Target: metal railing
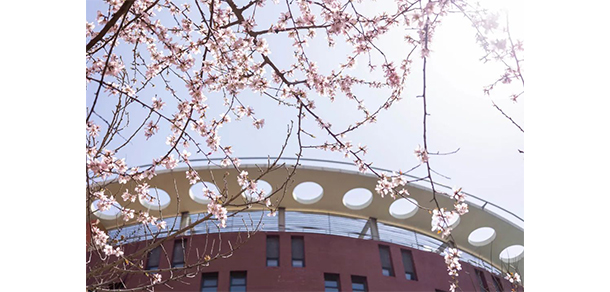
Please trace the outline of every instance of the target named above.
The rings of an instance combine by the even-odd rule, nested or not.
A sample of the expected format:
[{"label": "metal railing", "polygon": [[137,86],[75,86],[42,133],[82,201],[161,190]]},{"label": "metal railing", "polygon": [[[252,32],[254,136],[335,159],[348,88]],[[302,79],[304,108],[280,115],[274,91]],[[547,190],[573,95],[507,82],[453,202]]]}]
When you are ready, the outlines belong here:
[{"label": "metal railing", "polygon": [[[285,211],[285,231],[324,234],[342,236],[353,238],[372,239],[371,233],[362,233],[368,220],[357,218],[347,217],[326,213],[315,213],[292,211]],[[228,218],[225,228],[220,228],[215,221],[207,221],[194,227],[187,234],[192,235],[224,232],[271,231],[279,231],[278,216],[268,216],[269,212],[259,211],[245,211]],[[439,240],[417,232],[403,228],[378,222],[379,240],[438,254],[443,254],[443,242]],[[155,228],[148,228],[141,224],[137,224],[109,230],[110,239],[117,239],[121,244],[153,239],[154,237],[163,238],[180,228],[181,216],[163,219],[167,222],[167,229],[160,231]],[[462,261],[467,262],[475,266],[496,274],[502,274],[499,270],[484,260],[462,250]],[[207,213],[189,214],[191,223],[203,217]]]}]

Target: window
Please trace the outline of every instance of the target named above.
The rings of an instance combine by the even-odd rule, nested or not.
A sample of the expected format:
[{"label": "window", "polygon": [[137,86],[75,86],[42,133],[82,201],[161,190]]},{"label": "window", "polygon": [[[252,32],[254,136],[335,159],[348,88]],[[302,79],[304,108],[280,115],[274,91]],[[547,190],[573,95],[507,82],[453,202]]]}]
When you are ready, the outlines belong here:
[{"label": "window", "polygon": [[294,236],[290,239],[292,239],[292,266],[295,267],[304,267],[304,238],[301,236]]},{"label": "window", "polygon": [[411,251],[407,250],[401,250],[402,258],[405,274],[406,279],[408,280],[412,280],[416,281],[417,279],[414,267],[412,255]]},{"label": "window", "polygon": [[202,279],[201,292],[215,292],[217,291],[218,283],[218,274],[219,273],[216,272],[212,273],[203,273],[202,275]]},{"label": "window", "polygon": [[379,245],[379,250],[381,262],[382,270],[382,274],[386,276],[394,276],[394,273],[390,254],[390,250],[388,246]]},{"label": "window", "polygon": [[275,235],[268,235],[267,238],[267,264],[265,264],[269,267],[275,267],[279,266],[279,236]]},{"label": "window", "polygon": [[324,276],[325,292],[336,292],[340,291],[340,287],[339,274],[335,274],[325,273]]},{"label": "window", "polygon": [[244,271],[240,271],[238,272],[231,272],[230,275],[230,291],[233,292],[237,292],[246,291],[246,272]]},{"label": "window", "polygon": [[352,289],[354,292],[359,291],[366,292],[367,290],[367,288],[366,277],[360,276],[351,276],[352,284]]},{"label": "window", "polygon": [[503,291],[503,287],[502,286],[501,281],[498,277],[492,276],[493,281],[495,288],[497,292],[501,292]]},{"label": "window", "polygon": [[172,267],[184,267],[184,247],[187,243],[183,240],[176,240],[174,243],[173,253],[172,258]]},{"label": "window", "polygon": [[489,289],[485,280],[485,278],[483,272],[475,269],[475,273],[478,280],[479,286],[482,292],[489,292]]},{"label": "window", "polygon": [[161,246],[157,246],[156,248],[149,252],[147,262],[147,270],[156,270],[160,267],[159,266],[161,251]]}]

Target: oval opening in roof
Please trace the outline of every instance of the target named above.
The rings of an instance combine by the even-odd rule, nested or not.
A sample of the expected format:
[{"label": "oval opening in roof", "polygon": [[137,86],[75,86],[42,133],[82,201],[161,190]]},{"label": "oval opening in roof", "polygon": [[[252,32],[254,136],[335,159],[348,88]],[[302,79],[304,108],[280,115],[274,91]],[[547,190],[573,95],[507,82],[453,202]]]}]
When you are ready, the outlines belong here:
[{"label": "oval opening in roof", "polygon": [[[272,192],[272,186],[268,183],[267,182],[262,180],[258,180],[256,183],[257,189],[260,191],[262,191],[262,195],[263,199],[268,197]],[[259,196],[258,193],[254,193],[247,191],[243,191],[242,196],[247,199],[246,200],[250,202],[257,201],[259,200]]]},{"label": "oval opening in roof", "polygon": [[161,189],[155,188],[150,188],[149,191],[149,195],[152,196],[152,201],[148,196],[143,200],[139,197],[139,202],[148,209],[153,210],[161,210],[165,208],[170,205],[171,199],[168,193]]},{"label": "oval opening in roof", "polygon": [[121,212],[119,208],[118,208],[113,204],[108,210],[100,211],[97,206],[97,205],[100,200],[99,199],[94,201],[91,205],[91,209],[93,214],[97,217],[101,219],[108,220],[113,220],[117,218]]},{"label": "oval opening in roof", "polygon": [[372,192],[367,189],[363,188],[354,188],[345,193],[342,200],[344,205],[348,208],[352,210],[359,210],[363,209],[367,207],[372,203],[373,197]]},{"label": "oval opening in roof", "polygon": [[521,245],[513,245],[506,248],[501,252],[499,256],[500,260],[506,263],[515,263],[522,259],[524,255],[524,247]]},{"label": "oval opening in roof", "polygon": [[418,209],[416,200],[412,198],[401,198],[396,200],[390,205],[389,210],[390,215],[398,219],[406,219],[411,217],[416,214]]},{"label": "oval opening in roof", "polygon": [[190,187],[189,191],[189,195],[192,200],[200,204],[206,205],[210,203],[211,199],[204,194],[204,190],[208,190],[212,192],[216,196],[220,195],[218,188],[211,182],[203,181],[195,184]]},{"label": "oval opening in roof", "polygon": [[492,242],[496,237],[496,233],[494,229],[490,227],[481,227],[471,232],[468,238],[469,243],[474,246],[479,247],[484,246]]},{"label": "oval opening in roof", "polygon": [[317,202],[322,198],[323,194],[323,188],[318,184],[314,182],[303,182],[296,186],[293,192],[293,198],[298,202],[304,204],[313,204]]}]

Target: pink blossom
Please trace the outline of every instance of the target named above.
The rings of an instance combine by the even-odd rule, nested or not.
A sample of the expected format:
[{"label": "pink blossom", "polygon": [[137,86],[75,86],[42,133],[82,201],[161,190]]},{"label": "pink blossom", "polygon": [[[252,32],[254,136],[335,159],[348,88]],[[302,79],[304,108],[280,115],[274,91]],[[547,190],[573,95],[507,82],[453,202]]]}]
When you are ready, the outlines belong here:
[{"label": "pink blossom", "polygon": [[186,171],[186,176],[188,180],[189,178],[189,183],[192,185],[196,183],[196,182],[201,179],[196,171],[191,169],[191,170]]},{"label": "pink blossom", "polygon": [[170,155],[163,160],[162,163],[165,167],[167,169],[171,169],[175,168],[178,164],[178,161],[174,158],[173,154],[171,155]]},{"label": "pink blossom", "polygon": [[87,124],[87,130],[92,137],[97,137],[99,133],[100,129],[100,127],[99,126],[94,124],[92,121],[88,121]]},{"label": "pink blossom", "polygon": [[158,111],[160,111],[163,107],[166,104],[160,98],[158,99],[155,97],[152,98],[153,104],[153,110]]},{"label": "pink blossom", "polygon": [[126,189],[124,193],[122,195],[123,200],[127,202],[128,201],[135,202],[136,196],[135,194],[130,194],[128,190]]},{"label": "pink blossom", "polygon": [[161,230],[166,229],[167,224],[166,221],[160,220],[158,220],[155,224],[159,230],[160,228]]},{"label": "pink blossom", "polygon": [[93,34],[93,30],[95,27],[94,23],[91,23],[87,22],[86,25],[86,36],[92,36]]},{"label": "pink blossom", "polygon": [[134,189],[138,196],[139,196],[140,200],[145,200],[146,196],[149,196],[149,186],[147,183],[143,183],[138,185]]},{"label": "pink blossom", "polygon": [[426,150],[419,145],[418,146],[414,152],[416,157],[417,157],[421,164],[422,163],[427,163],[428,161],[428,154]]},{"label": "pink blossom", "polygon": [[145,132],[145,136],[147,140],[157,132],[159,128],[158,128],[157,124],[153,123],[152,119],[146,126]]},{"label": "pink blossom", "polygon": [[131,209],[125,208],[121,211],[121,212],[123,216],[123,220],[126,221],[127,221],[134,218],[134,215],[135,211]]},{"label": "pink blossom", "polygon": [[220,226],[222,227],[226,227],[227,214],[227,210],[221,205],[214,202],[210,202],[207,206],[208,206],[208,213],[212,214],[213,215],[219,220],[220,220]]},{"label": "pink blossom", "polygon": [[514,284],[519,283],[521,282],[520,275],[517,273],[516,272],[514,273],[507,272],[506,276],[504,278],[510,282],[510,283]]},{"label": "pink blossom", "polygon": [[152,284],[157,284],[161,282],[162,280],[162,276],[160,275],[162,274],[156,273],[152,275]]},{"label": "pink blossom", "polygon": [[458,275],[458,271],[462,270],[461,263],[458,261],[460,260],[461,252],[456,248],[447,247],[444,251],[444,256],[446,267],[447,265],[448,274],[453,277],[457,277]]},{"label": "pink blossom", "polygon": [[264,125],[264,119],[258,119],[254,121],[253,124],[257,129],[261,129]]},{"label": "pink blossom", "polygon": [[432,210],[432,219],[431,223],[432,227],[431,231],[436,231],[442,235],[442,238],[448,237],[453,229],[449,225],[450,220],[457,214],[449,211],[445,211],[443,207],[440,210],[436,209]]}]

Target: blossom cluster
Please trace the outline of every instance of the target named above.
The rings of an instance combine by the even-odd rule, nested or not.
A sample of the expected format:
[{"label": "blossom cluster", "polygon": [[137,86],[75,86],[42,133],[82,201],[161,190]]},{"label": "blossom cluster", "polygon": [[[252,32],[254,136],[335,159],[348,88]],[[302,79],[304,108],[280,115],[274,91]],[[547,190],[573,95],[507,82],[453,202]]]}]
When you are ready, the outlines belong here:
[{"label": "blossom cluster", "polygon": [[465,195],[461,192],[462,188],[453,188],[453,193],[452,198],[455,199],[454,206],[455,212],[461,216],[462,215],[466,214],[468,211],[468,206],[465,202]]},{"label": "blossom cluster", "polygon": [[427,163],[428,161],[428,154],[426,150],[427,149],[422,148],[421,145],[417,145],[419,146],[414,150],[414,153],[416,157],[420,162],[421,163]]},{"label": "blossom cluster", "polygon": [[[248,178],[248,171],[242,171],[238,177],[237,180],[242,189],[242,191],[246,193],[248,201],[251,202],[261,201],[265,199],[263,190],[258,189],[257,182],[252,180]],[[270,200],[267,200],[266,204],[268,208],[270,205]]]},{"label": "blossom cluster", "polygon": [[226,228],[227,213],[227,209],[220,204],[217,203],[213,201],[207,205],[208,210],[208,214],[209,213],[215,216],[220,222],[220,226],[224,228],[225,226]]},{"label": "blossom cluster", "polygon": [[520,283],[521,281],[520,276],[519,274],[515,272],[516,273],[507,272],[505,279],[509,281],[512,284]]},{"label": "blossom cluster", "polygon": [[108,235],[97,227],[98,222],[93,222],[91,225],[92,238],[93,244],[96,248],[100,248],[106,256],[113,255],[117,257],[121,257],[125,254],[120,247],[114,247],[108,244],[107,242],[109,238]]},{"label": "blossom cluster", "polygon": [[395,189],[402,186],[406,186],[407,182],[402,174],[398,174],[394,173],[389,176],[383,173],[382,173],[379,180],[378,180],[376,185],[375,190],[382,198],[387,195],[395,199],[397,194],[402,197],[410,195],[405,187],[397,191]]},{"label": "blossom cluster", "polygon": [[457,277],[458,275],[458,271],[462,270],[461,263],[459,262],[461,254],[461,253],[457,248],[453,248],[449,247],[444,250],[444,255],[445,263],[447,267],[448,274],[453,277]]},{"label": "blossom cluster", "polygon": [[436,231],[441,234],[442,238],[446,238],[451,234],[452,228],[449,223],[457,214],[453,211],[447,211],[443,208],[439,209],[441,210],[437,209],[432,210],[432,219],[431,223],[432,227],[432,231]]}]

